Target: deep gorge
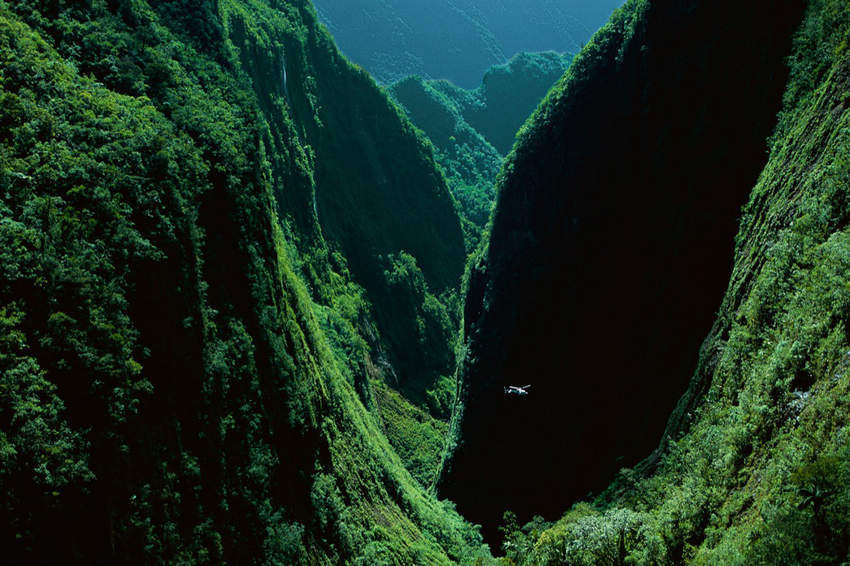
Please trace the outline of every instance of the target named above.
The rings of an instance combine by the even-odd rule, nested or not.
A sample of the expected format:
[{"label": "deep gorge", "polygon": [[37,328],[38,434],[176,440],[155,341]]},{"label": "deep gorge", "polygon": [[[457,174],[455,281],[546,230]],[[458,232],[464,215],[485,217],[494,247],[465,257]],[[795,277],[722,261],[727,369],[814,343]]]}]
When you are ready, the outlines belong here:
[{"label": "deep gorge", "polygon": [[[774,128],[785,85],[784,62],[790,51],[790,33],[800,22],[803,2],[750,3],[729,18],[733,3],[648,4],[640,15],[623,13],[597,36],[536,114],[505,168],[488,245],[472,268],[465,307],[465,334],[468,350],[460,372],[461,407],[454,418],[458,447],[444,464],[439,493],[455,501],[466,517],[484,525],[486,538],[495,542],[503,511],[514,510],[524,522],[539,513],[552,520],[572,503],[605,487],[622,467],[633,467],[664,443],[665,424],[695,369],[696,355],[711,326],[731,272],[734,240],[741,209],[766,162],[765,141]],[[505,397],[504,386],[533,384],[528,398]]]},{"label": "deep gorge", "polygon": [[[15,564],[230,564],[523,566],[653,564],[834,564],[850,562],[850,139],[850,11],[845,0],[627,1],[577,54],[523,54],[490,69],[474,91],[416,76],[383,86],[342,54],[310,0],[156,0],[62,1],[0,0],[0,523],[5,558]],[[333,26],[387,21],[364,0]],[[457,17],[459,3],[431,5],[436,18]],[[490,40],[486,17],[476,12],[476,39]],[[528,385],[528,396],[507,395],[504,387]],[[513,138],[512,131],[542,96],[542,102]],[[546,1],[526,0],[529,10],[546,13]],[[380,61],[386,70],[410,54]]]}]

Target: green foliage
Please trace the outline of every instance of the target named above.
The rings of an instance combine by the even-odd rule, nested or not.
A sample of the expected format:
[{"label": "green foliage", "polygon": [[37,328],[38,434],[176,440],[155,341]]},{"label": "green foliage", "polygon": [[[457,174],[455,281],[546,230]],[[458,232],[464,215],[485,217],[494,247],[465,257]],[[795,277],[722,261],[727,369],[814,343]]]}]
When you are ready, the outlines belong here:
[{"label": "green foliage", "polygon": [[450,416],[454,403],[456,395],[456,380],[450,377],[444,376],[440,376],[435,383],[433,388],[426,390],[426,402],[432,414],[447,420]]},{"label": "green foliage", "polygon": [[[443,169],[449,186],[464,216],[480,230],[487,222],[495,196],[493,182],[501,165],[502,159],[497,150],[464,120],[454,102],[428,82],[418,78],[412,77],[391,85],[389,91],[400,104],[414,124],[421,128],[434,145],[435,157]],[[471,249],[472,245],[468,240],[467,249]]]},{"label": "green foliage", "polygon": [[404,463],[406,468],[423,487],[429,487],[435,479],[448,426],[445,422],[434,418],[427,412],[406,402],[402,396],[388,387],[382,382],[374,382],[373,387],[377,408],[388,440]]},{"label": "green foliage", "polygon": [[[339,56],[308,3],[231,2],[0,3],[0,421],[0,510],[5,557],[16,563],[130,562],[141,563],[335,564],[353,560],[377,538],[364,535],[380,525],[395,563],[447,563],[486,553],[478,533],[449,507],[428,496],[404,468],[368,406],[370,360],[383,338],[374,331],[368,285],[354,282],[378,258],[344,257],[323,239],[314,200],[317,179],[328,172],[315,161],[340,164],[315,130],[343,108],[332,91],[358,84],[364,107],[381,109],[388,143],[375,148],[371,172],[391,166],[394,144],[416,155],[410,201],[440,210],[449,243],[422,262],[432,269],[412,275],[423,322],[446,328],[448,314],[423,284],[428,277],[445,287],[459,274],[462,257],[459,222],[427,148],[374,85]],[[259,81],[268,70],[278,71],[283,44],[295,71],[289,85]],[[392,241],[393,226],[372,225],[370,244]],[[326,74],[310,79],[310,65],[323,66]],[[410,207],[399,207],[403,224],[411,218]],[[372,279],[384,286],[383,269]]]},{"label": "green foliage", "polygon": [[43,519],[43,515],[61,506],[63,497],[70,497],[77,486],[86,484],[94,479],[88,463],[86,442],[81,434],[70,427],[66,418],[64,404],[57,394],[57,387],[46,379],[46,373],[34,358],[22,355],[28,351],[25,333],[21,327],[25,314],[13,305],[0,309],[0,417],[2,424],[0,431],[0,485],[5,495],[0,510],[5,520],[9,521],[17,539],[33,540],[32,526]]},{"label": "green foliage", "polygon": [[503,522],[499,529],[503,536],[502,547],[506,557],[512,563],[519,563],[531,553],[533,546],[543,532],[551,528],[553,523],[547,523],[542,517],[537,516],[523,526],[519,526],[516,515],[507,510],[503,515]]},{"label": "green foliage", "polygon": [[795,41],[784,111],[773,139],[769,161],[746,206],[736,242],[736,263],[715,327],[703,347],[697,373],[670,423],[663,453],[654,472],[644,476],[648,468],[623,471],[617,481],[591,507],[579,505],[538,539],[532,552],[520,562],[530,564],[681,564],[840,564],[850,560],[848,541],[850,440],[847,407],[850,400],[850,290],[846,276],[850,267],[850,200],[850,111],[845,107],[850,56],[846,48],[850,19],[845,1],[821,0],[812,2]]},{"label": "green foliage", "polygon": [[791,474],[786,490],[786,501],[773,505],[765,515],[765,523],[755,539],[751,553],[759,563],[770,563],[789,562],[819,564],[833,564],[845,562],[850,554],[850,492],[848,488],[850,477],[850,464],[847,457],[850,453],[846,444],[839,453],[818,455],[814,461],[803,465]]},{"label": "green foliage", "polygon": [[[267,155],[274,177],[284,176],[288,183],[277,188],[278,206],[289,239],[288,252],[309,284],[317,317],[337,357],[347,362],[336,366],[367,406],[374,409],[369,379],[381,379],[407,394],[415,404],[424,406],[422,389],[450,369],[457,305],[451,307],[447,321],[443,312],[453,298],[462,258],[459,222],[444,181],[436,169],[430,149],[367,75],[336,55],[329,37],[317,30],[317,44],[306,40],[305,30],[291,24],[303,17],[288,4],[271,11],[261,3],[232,5],[224,28],[266,113],[272,138]],[[383,272],[387,266],[384,258],[404,251],[415,260],[419,285],[388,284]],[[352,77],[343,96],[338,96],[340,75]],[[291,138],[300,138],[305,145],[288,148]],[[435,292],[421,294],[424,284]]]},{"label": "green foliage", "polygon": [[267,535],[263,544],[263,553],[267,558],[267,564],[301,564],[309,561],[309,555],[304,543],[304,526],[297,523],[287,523],[279,516],[269,518],[268,522]]},{"label": "green foliage", "polygon": [[580,506],[566,515],[556,526],[541,535],[533,550],[528,554],[526,563],[535,564],[568,564],[580,566],[627,564],[628,552],[641,537],[640,531],[644,518],[639,514],[626,509],[611,509],[602,514]]},{"label": "green foliage", "polygon": [[407,398],[421,405],[425,403],[426,392],[440,376],[450,372],[454,362],[454,345],[456,338],[456,326],[443,303],[431,293],[415,258],[406,252],[387,256],[384,274],[386,299],[385,303],[394,305],[394,311],[377,312],[378,319],[387,331],[385,335],[389,351],[393,352],[396,366],[404,379],[397,385]]},{"label": "green foliage", "polygon": [[505,64],[491,67],[485,75],[482,83],[476,90],[465,90],[445,80],[425,80],[418,77],[408,77],[390,86],[389,91],[415,125],[421,129],[434,145],[435,158],[442,168],[448,184],[466,221],[466,249],[469,254],[479,243],[482,230],[488,221],[495,198],[494,182],[502,164],[502,156],[510,150],[516,133],[549,89],[565,71],[572,57],[551,52],[518,54]]}]

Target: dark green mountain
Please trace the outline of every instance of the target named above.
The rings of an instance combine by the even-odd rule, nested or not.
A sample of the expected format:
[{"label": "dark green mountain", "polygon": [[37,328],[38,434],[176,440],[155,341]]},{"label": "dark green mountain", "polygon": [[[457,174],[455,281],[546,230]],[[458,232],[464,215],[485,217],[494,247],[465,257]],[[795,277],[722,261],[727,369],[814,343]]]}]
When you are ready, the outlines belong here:
[{"label": "dark green mountain", "polygon": [[626,469],[594,505],[577,505],[550,530],[536,536],[514,538],[519,563],[550,565],[568,563],[580,565],[630,560],[635,563],[744,564],[843,564],[850,560],[850,365],[850,232],[850,100],[847,80],[850,75],[850,11],[843,0],[811,1],[789,60],[791,71],[778,124],[770,143],[770,157],[744,208],[736,241],[732,274],[713,327],[701,349],[695,374],[667,425],[662,454],[647,477]]},{"label": "dark green mountain", "polygon": [[551,52],[518,54],[506,64],[491,67],[478,88],[470,91],[456,86],[446,80],[428,81],[418,77],[409,77],[390,86],[388,90],[414,124],[422,130],[434,145],[436,161],[443,167],[449,187],[460,205],[461,214],[472,224],[467,226],[467,241],[473,247],[477,244],[480,230],[486,226],[495,197],[494,184],[505,154],[510,150],[516,133],[568,66],[572,57]]},{"label": "dark green mountain", "polygon": [[[0,540],[5,564],[602,565],[641,564],[823,565],[850,563],[850,13],[846,0],[629,1],[586,46],[524,127],[499,174],[494,172],[542,78],[564,63],[556,56],[521,58],[491,73],[477,92],[413,78],[392,87],[403,109],[373,79],[342,56],[308,0],[111,0],[100,2],[0,0]],[[498,196],[492,215],[472,214],[489,185]],[[483,523],[486,540],[501,543],[506,556],[495,560],[470,519]],[[528,397],[506,396],[505,386],[530,384]],[[466,265],[464,247],[483,239]]]},{"label": "dark green mountain", "polygon": [[573,59],[573,55],[550,52],[536,53],[521,53],[511,58],[506,64],[491,66],[478,87],[471,91],[458,88],[446,81],[434,81],[433,86],[454,101],[464,119],[479,132],[502,154],[506,155],[513,147],[517,133],[546,94],[561,77]]},{"label": "dark green mountain", "polygon": [[[4,559],[14,563],[394,563],[449,563],[481,554],[480,536],[446,504],[435,501],[406,470],[385,437],[409,425],[437,442],[430,449],[436,459],[441,429],[399,395],[390,405],[386,384],[420,395],[454,364],[450,312],[434,295],[450,296],[460,279],[464,255],[461,227],[451,198],[429,148],[368,76],[342,59],[307,1],[186,2],[0,3],[0,487]],[[404,462],[429,483],[427,468],[413,454]]]},{"label": "dark green mountain", "polygon": [[[440,494],[453,500],[465,516],[484,525],[489,541],[497,540],[496,526],[507,508],[526,521],[536,513],[552,519],[589,491],[603,489],[620,467],[634,465],[657,447],[667,420],[694,369],[699,346],[711,325],[728,280],[739,213],[766,162],[765,141],[775,126],[786,83],[785,61],[802,14],[803,2],[755,2],[747,3],[691,1],[672,3],[631,1],[592,39],[525,128],[504,169],[488,243],[471,265],[465,311],[465,359],[460,370],[460,394],[453,421],[453,441],[441,475]],[[504,387],[533,384],[528,398],[505,396]]]},{"label": "dark green mountain", "polygon": [[548,51],[577,52],[623,1],[612,0],[433,0],[428,2],[413,0],[317,0],[316,5],[322,19],[336,39],[344,53],[375,76],[378,81],[388,84],[412,75],[433,79],[446,79],[465,88],[475,88],[484,72],[493,65],[502,64],[516,53]]},{"label": "dark green mountain", "polygon": [[458,203],[461,214],[468,222],[466,230],[469,252],[478,244],[480,231],[487,222],[495,198],[494,181],[503,161],[502,155],[478,132],[468,124],[453,101],[438,90],[429,82],[417,77],[410,77],[392,85],[388,91],[414,124],[421,128],[434,146],[435,157],[445,173],[447,182]]}]

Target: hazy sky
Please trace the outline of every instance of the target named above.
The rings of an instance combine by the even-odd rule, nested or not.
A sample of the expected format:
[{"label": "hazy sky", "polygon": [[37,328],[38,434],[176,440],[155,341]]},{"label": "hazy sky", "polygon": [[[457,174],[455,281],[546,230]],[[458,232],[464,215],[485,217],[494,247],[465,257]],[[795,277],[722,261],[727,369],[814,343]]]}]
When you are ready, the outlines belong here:
[{"label": "hazy sky", "polygon": [[621,4],[622,0],[314,0],[320,15],[347,56],[370,71],[379,81],[388,82],[414,73],[431,78],[448,78],[461,86],[475,87],[490,65],[503,62],[517,52],[550,50],[575,52],[587,41],[594,31],[606,22],[613,9]]}]

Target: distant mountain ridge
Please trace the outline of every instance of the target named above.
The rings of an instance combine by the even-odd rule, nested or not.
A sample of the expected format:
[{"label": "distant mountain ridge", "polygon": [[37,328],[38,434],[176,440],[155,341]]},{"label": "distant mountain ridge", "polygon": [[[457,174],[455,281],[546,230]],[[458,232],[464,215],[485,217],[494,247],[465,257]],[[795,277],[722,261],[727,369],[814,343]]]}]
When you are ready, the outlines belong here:
[{"label": "distant mountain ridge", "polygon": [[419,75],[425,78],[446,79],[465,88],[474,88],[483,72],[492,65],[503,63],[515,53],[553,50],[563,52],[576,52],[607,19],[612,11],[623,2],[616,0],[499,0],[437,0],[426,2],[406,0],[317,0],[316,5],[320,18],[330,30],[343,51],[351,60],[367,69],[379,82],[390,83],[411,75]]},{"label": "distant mountain ridge", "polygon": [[468,249],[472,249],[478,241],[478,233],[486,224],[495,198],[494,181],[502,165],[503,158],[512,148],[516,132],[568,67],[573,55],[553,52],[537,53],[520,53],[504,64],[491,67],[484,76],[480,85],[474,90],[463,89],[446,80],[426,80],[419,77],[408,77],[390,86],[388,92],[401,106],[413,123],[425,133],[434,145],[436,161],[442,166],[449,186],[460,207]]},{"label": "distant mountain ridge", "polygon": [[481,83],[473,90],[462,89],[445,80],[432,81],[433,86],[453,100],[466,121],[477,130],[503,155],[507,155],[514,144],[517,132],[555,83],[568,68],[574,56],[572,52],[564,53],[549,51],[534,53],[523,52],[515,55],[506,63],[492,66],[485,74]]}]

